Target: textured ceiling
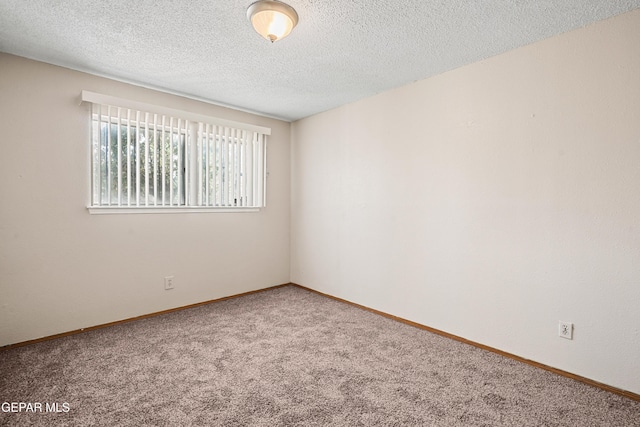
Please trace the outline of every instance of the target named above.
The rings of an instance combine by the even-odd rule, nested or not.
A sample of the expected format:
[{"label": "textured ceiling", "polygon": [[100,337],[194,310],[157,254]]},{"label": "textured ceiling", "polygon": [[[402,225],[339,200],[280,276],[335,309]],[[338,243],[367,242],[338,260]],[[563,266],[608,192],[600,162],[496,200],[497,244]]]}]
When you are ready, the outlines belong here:
[{"label": "textured ceiling", "polygon": [[458,67],[640,7],[640,0],[289,0],[300,16],[299,24],[287,39],[270,44],[255,33],[246,17],[246,9],[254,0],[0,0],[0,51],[17,55],[287,120],[294,120]]}]

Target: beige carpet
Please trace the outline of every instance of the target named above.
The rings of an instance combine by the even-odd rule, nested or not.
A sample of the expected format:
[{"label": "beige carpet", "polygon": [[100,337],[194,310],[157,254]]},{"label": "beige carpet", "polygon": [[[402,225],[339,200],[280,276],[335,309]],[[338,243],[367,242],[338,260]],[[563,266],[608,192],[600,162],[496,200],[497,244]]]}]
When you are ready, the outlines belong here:
[{"label": "beige carpet", "polygon": [[[0,412],[0,425],[102,426],[374,426],[640,426],[640,403],[377,315],[293,286],[289,286],[178,312],[0,352],[0,401],[5,409],[12,409],[3,402],[28,402],[36,412]],[[56,402],[60,412],[46,412],[46,403],[53,409]],[[34,403],[42,403],[42,413],[33,408]]]}]

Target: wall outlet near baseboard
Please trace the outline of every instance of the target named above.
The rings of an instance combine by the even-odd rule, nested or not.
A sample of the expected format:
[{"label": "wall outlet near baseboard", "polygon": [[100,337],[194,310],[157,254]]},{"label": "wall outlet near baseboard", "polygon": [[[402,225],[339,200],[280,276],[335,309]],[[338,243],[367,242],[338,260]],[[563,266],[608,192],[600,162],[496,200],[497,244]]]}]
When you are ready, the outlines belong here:
[{"label": "wall outlet near baseboard", "polygon": [[174,276],[167,276],[164,278],[164,282],[165,290],[169,290],[174,289]]},{"label": "wall outlet near baseboard", "polygon": [[561,337],[567,339],[572,340],[573,334],[573,323],[567,322],[559,321],[558,334]]}]

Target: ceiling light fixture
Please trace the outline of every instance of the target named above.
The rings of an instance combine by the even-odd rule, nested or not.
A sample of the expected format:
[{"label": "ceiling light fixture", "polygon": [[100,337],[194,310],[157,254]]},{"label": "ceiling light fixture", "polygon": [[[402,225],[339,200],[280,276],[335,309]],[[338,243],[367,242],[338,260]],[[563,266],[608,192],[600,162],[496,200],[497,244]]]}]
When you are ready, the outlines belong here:
[{"label": "ceiling light fixture", "polygon": [[247,16],[257,33],[266,39],[272,42],[282,39],[288,35],[298,22],[298,16],[295,10],[290,6],[279,1],[267,0],[260,0],[250,5],[247,10]]}]

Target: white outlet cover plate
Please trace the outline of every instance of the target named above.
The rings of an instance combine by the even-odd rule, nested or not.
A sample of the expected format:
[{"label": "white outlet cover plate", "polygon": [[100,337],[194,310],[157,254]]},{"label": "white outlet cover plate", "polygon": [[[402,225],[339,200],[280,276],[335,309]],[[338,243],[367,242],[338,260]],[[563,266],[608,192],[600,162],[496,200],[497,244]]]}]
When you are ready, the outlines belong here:
[{"label": "white outlet cover plate", "polygon": [[560,321],[559,323],[558,330],[558,334],[560,337],[572,340],[573,332],[573,323]]}]

